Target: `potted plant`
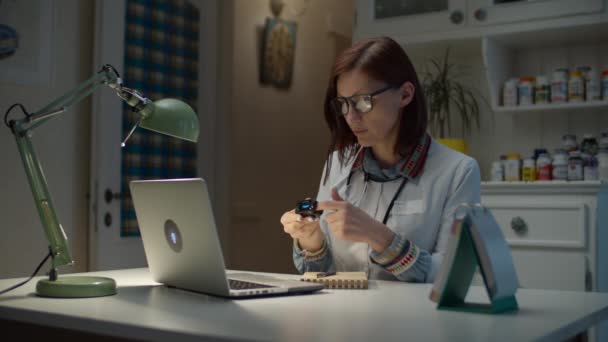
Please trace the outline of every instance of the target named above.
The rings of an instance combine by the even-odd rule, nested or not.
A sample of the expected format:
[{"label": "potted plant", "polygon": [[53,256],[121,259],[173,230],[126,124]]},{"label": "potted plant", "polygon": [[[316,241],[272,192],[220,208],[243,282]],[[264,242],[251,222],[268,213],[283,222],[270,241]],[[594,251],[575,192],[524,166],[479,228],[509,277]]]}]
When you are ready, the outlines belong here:
[{"label": "potted plant", "polygon": [[[479,120],[480,106],[471,88],[461,83],[458,79],[464,75],[459,66],[449,61],[449,47],[445,53],[443,60],[431,59],[429,65],[423,75],[423,88],[428,105],[429,117],[429,125],[431,133],[437,140],[445,145],[463,153],[467,152],[466,142],[461,138],[454,138],[451,133],[457,115],[460,119],[463,135],[469,132],[474,123],[479,130]],[[484,102],[484,98],[478,95]]]}]

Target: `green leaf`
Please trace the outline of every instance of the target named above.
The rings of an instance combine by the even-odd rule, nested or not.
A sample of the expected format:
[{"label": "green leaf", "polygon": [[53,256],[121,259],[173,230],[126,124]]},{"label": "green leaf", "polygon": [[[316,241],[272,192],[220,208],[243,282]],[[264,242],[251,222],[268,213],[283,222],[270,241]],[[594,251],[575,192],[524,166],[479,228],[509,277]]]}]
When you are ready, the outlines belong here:
[{"label": "green leaf", "polygon": [[[450,135],[454,116],[457,115],[461,120],[463,134],[470,133],[473,123],[478,130],[480,127],[480,108],[474,89],[466,86],[459,82],[461,78],[469,74],[468,66],[458,65],[450,61],[450,49],[448,46],[441,60],[430,59],[423,74],[423,82],[422,84],[428,104],[429,116],[429,125],[431,132],[438,133],[441,138],[445,137],[446,132]],[[480,94],[477,96],[489,107],[488,101]]]}]

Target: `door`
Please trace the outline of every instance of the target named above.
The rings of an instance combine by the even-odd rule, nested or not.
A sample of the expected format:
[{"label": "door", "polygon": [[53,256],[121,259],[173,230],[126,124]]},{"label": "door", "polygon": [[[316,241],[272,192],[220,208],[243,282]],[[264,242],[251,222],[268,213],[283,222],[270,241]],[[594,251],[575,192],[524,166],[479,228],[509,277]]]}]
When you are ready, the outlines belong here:
[{"label": "door", "polygon": [[469,7],[469,22],[473,25],[488,25],[506,23],[537,19],[544,19],[562,17],[583,14],[597,13],[601,11],[603,7],[603,0],[537,0],[533,1],[525,0],[470,0],[471,4]]},{"label": "door", "polygon": [[465,24],[466,18],[465,0],[436,0],[414,1],[390,0],[356,0],[356,9],[355,36],[359,38],[378,36],[406,36],[412,34],[448,31],[458,28],[462,28]]},{"label": "door", "polygon": [[[133,211],[126,214],[121,204],[127,194],[121,194],[121,186],[128,183],[123,181],[121,171],[122,155],[127,149],[121,149],[121,141],[124,140],[123,119],[123,102],[111,89],[100,89],[93,95],[91,127],[91,176],[90,180],[91,200],[89,215],[89,271],[141,267],[147,266],[141,238],[136,227],[125,232],[122,222],[126,216],[131,216],[131,221],[136,222]],[[203,176],[211,185],[210,189],[212,200],[214,196],[214,148],[216,70],[216,55],[208,51],[217,51],[217,1],[194,0],[189,3],[199,10],[198,23],[198,61],[196,65],[198,69],[197,84],[191,88],[196,90],[198,96],[195,105],[201,127],[198,145],[198,157],[195,168],[197,176]],[[106,1],[96,0],[95,30],[94,70],[98,70],[104,64],[111,64],[117,69],[127,87],[138,88],[129,84],[125,76],[125,38],[127,7],[126,0]],[[156,11],[150,11],[152,16],[164,16]],[[152,100],[159,100],[152,94],[144,94]],[[153,37],[160,35],[154,26]],[[150,77],[164,77],[151,72]],[[142,82],[152,82],[147,77]],[[174,178],[160,176],[159,178]],[[201,160],[204,155],[204,164]]]}]

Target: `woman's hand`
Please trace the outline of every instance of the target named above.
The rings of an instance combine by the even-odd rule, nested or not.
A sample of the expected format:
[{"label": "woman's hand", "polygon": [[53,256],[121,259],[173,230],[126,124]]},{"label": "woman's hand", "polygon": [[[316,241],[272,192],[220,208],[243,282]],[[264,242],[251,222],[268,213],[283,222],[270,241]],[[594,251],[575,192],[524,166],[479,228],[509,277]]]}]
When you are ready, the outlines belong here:
[{"label": "woman's hand", "polygon": [[381,253],[390,245],[395,235],[390,229],[370,216],[365,212],[359,208],[352,205],[341,198],[335,188],[332,189],[332,201],[328,201],[318,202],[317,210],[333,210],[334,212],[325,214],[325,218],[334,236],[340,239],[358,242],[364,242],[369,244],[376,252]]},{"label": "woman's hand", "polygon": [[292,238],[297,239],[301,248],[311,251],[319,250],[322,246],[324,238],[324,235],[320,228],[319,220],[308,217],[303,217],[300,215],[295,213],[294,209],[283,214],[280,221],[283,226],[285,233],[289,234]]}]

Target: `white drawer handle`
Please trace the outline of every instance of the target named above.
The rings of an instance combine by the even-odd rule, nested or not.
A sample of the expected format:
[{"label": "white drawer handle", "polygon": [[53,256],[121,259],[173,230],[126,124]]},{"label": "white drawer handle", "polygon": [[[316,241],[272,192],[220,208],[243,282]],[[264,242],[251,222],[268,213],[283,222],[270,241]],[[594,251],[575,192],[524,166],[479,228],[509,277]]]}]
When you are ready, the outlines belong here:
[{"label": "white drawer handle", "polygon": [[520,217],[518,216],[511,219],[511,227],[516,234],[519,235],[523,235],[527,233],[528,229],[528,227],[525,221]]}]

